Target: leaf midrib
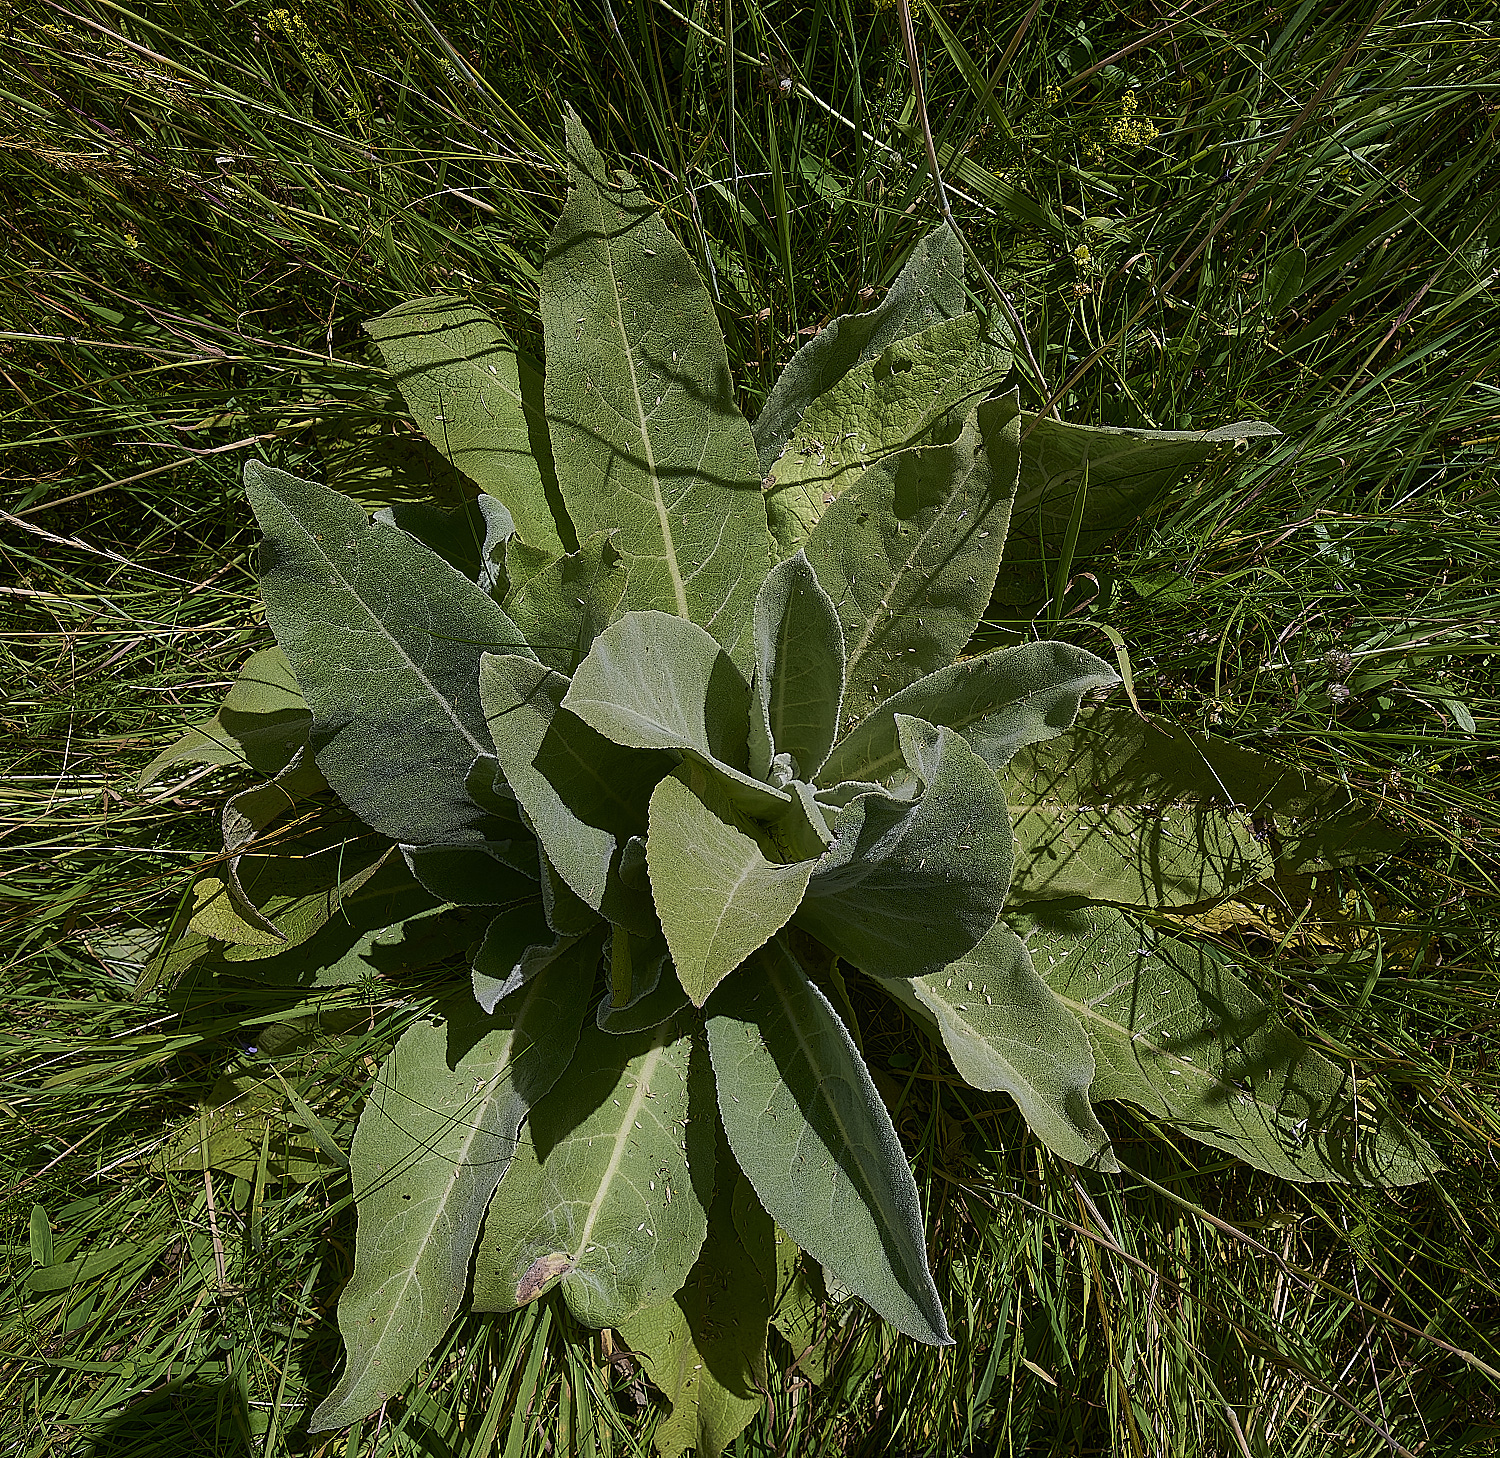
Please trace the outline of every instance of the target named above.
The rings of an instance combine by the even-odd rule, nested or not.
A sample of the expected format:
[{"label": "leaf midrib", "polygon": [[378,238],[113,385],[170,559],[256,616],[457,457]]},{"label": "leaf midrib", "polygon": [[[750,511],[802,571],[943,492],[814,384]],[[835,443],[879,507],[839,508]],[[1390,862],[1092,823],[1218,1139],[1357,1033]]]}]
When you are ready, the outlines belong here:
[{"label": "leaf midrib", "polygon": [[679,566],[670,518],[662,495],[659,475],[640,390],[633,349],[623,321],[623,302],[618,285],[618,277],[611,237],[605,222],[603,201],[595,186],[594,192],[598,229],[608,261],[607,270],[615,303],[615,315],[635,405],[641,443],[664,547],[664,557],[670,576],[679,617],[691,619],[684,583]]}]

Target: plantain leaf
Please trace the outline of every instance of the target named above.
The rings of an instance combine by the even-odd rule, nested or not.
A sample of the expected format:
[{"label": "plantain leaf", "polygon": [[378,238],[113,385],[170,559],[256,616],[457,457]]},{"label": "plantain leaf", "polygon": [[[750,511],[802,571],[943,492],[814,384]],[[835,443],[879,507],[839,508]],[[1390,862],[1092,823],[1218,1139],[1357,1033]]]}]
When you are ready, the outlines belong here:
[{"label": "plantain leaf", "polygon": [[178,740],[158,754],[141,772],[136,789],[146,789],[169,768],[179,764],[203,764],[252,770],[268,778],[278,775],[308,741],[312,718],[282,648],[275,646],[254,652],[241,668],[217,713],[212,718],[185,730]]},{"label": "plantain leaf", "polygon": [[626,589],[628,573],[609,533],[597,533],[582,544],[578,551],[558,558],[530,576],[508,599],[506,609],[542,663],[566,675],[572,674],[596,638],[616,616]]},{"label": "plantain leaf", "polygon": [[950,665],[905,687],[866,717],[835,747],[816,779],[829,788],[843,781],[881,782],[904,767],[896,726],[898,713],[957,730],[994,771],[1002,774],[1019,748],[1053,737],[1071,727],[1084,695],[1108,689],[1120,681],[1117,673],[1100,658],[1070,644],[1047,641],[1001,649]]},{"label": "plantain leaf", "polygon": [[559,554],[573,544],[564,509],[556,487],[538,372],[511,349],[491,316],[472,304],[453,297],[434,297],[405,302],[363,326],[376,343],[419,427],[438,450],[491,496],[505,504],[523,541]]},{"label": "plantain leaf", "polygon": [[577,1320],[594,1327],[615,1327],[637,1312],[667,1300],[682,1287],[703,1246],[714,1176],[715,1137],[708,1072],[690,1037],[669,1023],[649,1033],[619,1037],[585,1026],[570,1072],[532,1112],[511,1169],[491,1205],[475,1261],[473,1309],[505,1311],[527,1303],[560,1280],[563,1297]]},{"label": "plantain leaf", "polygon": [[868,975],[904,979],[936,972],[970,952],[990,929],[1005,901],[1011,873],[1012,848],[1007,807],[998,779],[955,732],[901,716],[897,721],[905,763],[924,790],[917,799],[899,799],[876,787],[856,794],[833,821],[834,845],[817,866],[795,922]]},{"label": "plantain leaf", "polygon": [[745,670],[750,662],[749,622],[755,594],[771,560],[754,438],[735,403],[723,338],[709,297],[686,252],[633,183],[611,181],[577,114],[565,112],[570,184],[569,199],[549,245],[542,275],[541,306],[547,362],[545,395],[561,490],[581,539],[609,529],[629,568],[624,607],[662,610],[696,622],[716,638]]},{"label": "plantain leaf", "polygon": [[1168,726],[1148,725],[1127,711],[1086,710],[1066,735],[1019,750],[1003,779],[1012,810],[1017,849],[1012,899],[1017,902],[1074,897],[1145,907],[1176,907],[1208,902],[1282,871],[1291,872],[1392,849],[1403,839],[1361,807],[1350,791],[1226,742]]},{"label": "plantain leaf", "polygon": [[893,1326],[921,1341],[942,1346],[951,1341],[928,1266],[918,1193],[889,1117],[864,1064],[829,1002],[809,980],[782,937],[758,953],[753,966],[721,983],[708,1002],[708,1035],[723,1125],[731,1150],[766,1210],[801,1247],[832,1270]]},{"label": "plantain leaf", "polygon": [[968,954],[941,971],[918,978],[886,980],[881,986],[908,1010],[928,1014],[961,1077],[974,1088],[1009,1093],[1016,1101],[1030,1128],[1052,1151],[1073,1162],[1115,1171],[1119,1167],[1088,1098],[1095,1067],[1090,1045],[1079,1021],[1038,975],[1022,940],[1006,925],[998,922]]},{"label": "plantain leaf", "polygon": [[618,874],[621,849],[631,836],[646,834],[649,796],[656,783],[673,768],[672,756],[620,747],[563,707],[569,680],[533,661],[511,655],[485,655],[479,670],[479,689],[501,767],[561,880],[589,909],[647,932],[654,923],[648,889],[632,888]]},{"label": "plantain leaf", "polygon": [[1227,958],[1204,940],[1183,941],[1109,906],[1036,907],[1011,922],[1026,942],[1039,974],[1084,1024],[1096,1059],[1093,1098],[1131,1101],[1201,1142],[1235,1155],[1259,1169],[1296,1181],[1329,1180],[1394,1186],[1426,1179],[1439,1165],[1424,1145],[1389,1119],[1374,1121],[1368,1091],[1360,1100],[1352,1070],[1336,1066],[1275,1020],[1269,1008],[1230,970]]},{"label": "plantain leaf", "polygon": [[678,1458],[690,1448],[701,1458],[719,1458],[758,1411],[766,1378],[766,1343],[771,1297],[763,1273],[763,1264],[774,1260],[773,1222],[757,1207],[758,1219],[735,1226],[737,1180],[722,1180],[709,1215],[706,1243],[683,1288],[673,1299],[639,1313],[621,1324],[619,1333],[672,1406],[669,1416],[654,1427],[654,1443],[661,1458]]},{"label": "plantain leaf", "polygon": [[755,840],[738,827],[728,797],[705,769],[688,765],[659,783],[651,799],[647,857],[654,900],[681,984],[695,1007],[701,1007],[715,986],[786,925],[802,900],[815,864],[811,859],[786,866],[769,861]]},{"label": "plantain leaf", "polygon": [[409,1028],[383,1066],[354,1136],[351,1167],[358,1217],[354,1275],[340,1298],[338,1316],[348,1355],[344,1376],[311,1417],[312,1432],[358,1423],[403,1389],[450,1324],[467,1287],[469,1265],[485,1208],[511,1161],[523,1119],[563,1072],[576,1045],[590,986],[572,967],[561,965],[536,979],[496,1018],[484,1018],[460,999],[449,1008],[446,1022],[421,1021]]},{"label": "plantain leaf", "polygon": [[512,622],[490,598],[431,551],[392,525],[370,522],[359,505],[335,492],[251,461],[245,468],[246,490],[263,531],[261,585],[267,616],[314,716],[311,741],[318,764],[334,791],[363,821],[394,839],[409,844],[477,842],[485,838],[485,814],[465,791],[473,759],[492,751],[478,694],[478,662],[485,649],[527,652]]},{"label": "plantain leaf", "polygon": [[855,367],[878,357],[891,345],[962,313],[964,306],[962,243],[945,223],[917,243],[882,302],[869,312],[838,317],[811,339],[792,357],[775,383],[753,428],[762,474],[769,472],[810,404],[830,390]]},{"label": "plantain leaf", "polygon": [[779,557],[789,556],[804,544],[827,509],[871,466],[919,446],[951,411],[962,421],[977,400],[1008,374],[1013,359],[1009,348],[990,337],[984,320],[968,313],[936,324],[919,334],[892,343],[876,358],[859,365],[809,406],[766,478],[768,519]]},{"label": "plantain leaf", "polygon": [[806,557],[840,613],[847,650],[844,708],[846,728],[910,683],[952,663],[967,644],[990,597],[1003,548],[1016,479],[1019,423],[1015,394],[980,404],[950,443],[910,452],[870,468],[824,515],[806,542]]},{"label": "plantain leaf", "polygon": [[709,634],[688,621],[655,611],[631,611],[598,636],[574,676],[561,705],[615,744],[641,749],[673,750],[690,755],[715,773],[738,802],[753,813],[776,815],[786,810],[790,797],[746,774],[749,691],[737,668]]},{"label": "plantain leaf", "polygon": [[844,635],[835,607],[818,582],[804,554],[799,551],[769,572],[756,599],[754,626],[755,666],[750,714],[749,754],[751,772],[761,780],[769,778],[778,755],[790,757],[777,766],[777,779],[811,780],[827,757],[837,734],[844,682]]},{"label": "plantain leaf", "polygon": [[1020,474],[1004,568],[996,586],[996,601],[1011,619],[1026,618],[1049,595],[1049,571],[1068,535],[1081,485],[1084,490],[1072,560],[1078,564],[1095,555],[1114,534],[1137,521],[1188,473],[1234,447],[1238,441],[1281,434],[1273,426],[1252,420],[1205,431],[1158,431],[1085,426],[1022,413]]}]

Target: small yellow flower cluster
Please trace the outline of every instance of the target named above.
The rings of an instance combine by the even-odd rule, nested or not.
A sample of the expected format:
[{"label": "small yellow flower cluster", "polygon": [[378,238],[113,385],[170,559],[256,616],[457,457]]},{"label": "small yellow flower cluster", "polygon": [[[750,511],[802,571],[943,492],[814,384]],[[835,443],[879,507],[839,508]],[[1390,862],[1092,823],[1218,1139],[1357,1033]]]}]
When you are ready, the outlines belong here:
[{"label": "small yellow flower cluster", "polygon": [[1148,144],[1159,135],[1159,130],[1148,118],[1136,116],[1138,101],[1135,91],[1126,91],[1121,99],[1119,115],[1105,123],[1104,138],[1109,145],[1122,149],[1136,150]]},{"label": "small yellow flower cluster", "polygon": [[278,7],[267,13],[266,22],[271,30],[283,36],[291,45],[310,72],[330,88],[338,82],[338,69],[333,59],[319,44],[305,18],[294,11]]}]

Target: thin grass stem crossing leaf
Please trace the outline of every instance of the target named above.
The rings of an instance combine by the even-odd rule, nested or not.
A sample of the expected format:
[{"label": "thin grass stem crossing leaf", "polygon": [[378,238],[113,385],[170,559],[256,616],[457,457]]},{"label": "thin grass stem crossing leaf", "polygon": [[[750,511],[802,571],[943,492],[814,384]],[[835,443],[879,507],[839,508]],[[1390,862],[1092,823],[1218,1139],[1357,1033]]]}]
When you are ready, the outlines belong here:
[{"label": "thin grass stem crossing leaf", "polygon": [[1377,1107],[1368,1086],[1361,1094],[1351,1069],[1335,1065],[1274,1019],[1270,1009],[1230,969],[1227,958],[1205,941],[1178,939],[1114,908],[1094,905],[1074,909],[1039,906],[1008,920],[1026,943],[1038,973],[1080,1020],[1093,1045],[1096,1067],[1092,1097],[1130,1101],[1201,1142],[1239,1157],[1258,1169],[1295,1181],[1333,1180],[1376,1185],[1403,1185],[1428,1178],[1439,1164],[1423,1144]]},{"label": "thin grass stem crossing leaf", "polygon": [[530,654],[513,623],[492,599],[429,549],[392,525],[371,522],[356,501],[252,461],[245,469],[246,491],[264,533],[260,583],[267,616],[313,714],[312,742],[318,765],[339,798],[374,829],[408,844],[475,842],[485,838],[485,813],[467,794],[466,777],[476,757],[492,753],[477,686],[479,659],[486,650]]},{"label": "thin grass stem crossing leaf", "polygon": [[868,975],[903,979],[938,971],[971,951],[992,926],[1005,901],[1011,875],[1012,843],[1006,799],[995,775],[956,732],[904,717],[897,719],[905,765],[922,789],[916,799],[897,798],[877,787],[857,793],[833,820],[834,845],[817,865],[795,922]]},{"label": "thin grass stem crossing leaf", "polygon": [[971,637],[991,596],[1006,536],[1019,459],[1019,409],[1015,393],[979,404],[951,442],[905,453],[869,469],[824,515],[806,542],[806,556],[838,611],[844,628],[847,660],[843,711],[847,728],[905,686],[954,662]]},{"label": "thin grass stem crossing leaf", "polygon": [[1115,1171],[1118,1167],[1106,1134],[1090,1106],[1089,1091],[1095,1068],[1090,1044],[1078,1020],[1038,975],[1023,943],[1014,931],[999,921],[969,954],[939,972],[908,980],[888,979],[881,986],[907,1009],[929,1016],[961,1077],[974,1088],[1008,1093],[1014,1098],[1033,1133],[1054,1152],[1073,1162]]},{"label": "thin grass stem crossing leaf", "polygon": [[732,1152],[766,1210],[802,1248],[835,1273],[885,1319],[910,1336],[929,1344],[948,1345],[951,1340],[928,1265],[918,1192],[887,1111],[854,1044],[826,998],[808,978],[784,939],[778,937],[758,954],[753,967],[719,985],[708,1005],[708,1035],[723,1126]]},{"label": "thin grass stem crossing leaf", "polygon": [[694,1039],[671,1022],[647,1033],[621,1037],[585,1026],[570,1073],[531,1113],[513,1164],[490,1207],[475,1263],[473,1309],[505,1311],[526,1304],[560,1281],[564,1298],[577,1320],[594,1327],[616,1327],[635,1313],[668,1300],[680,1289],[702,1250],[714,1181],[715,1141],[711,1078],[701,1049],[694,1053]]},{"label": "thin grass stem crossing leaf", "polygon": [[689,754],[721,778],[737,802],[753,813],[778,816],[788,808],[789,796],[746,773],[750,692],[739,670],[712,636],[691,622],[655,611],[632,611],[599,635],[574,675],[562,706],[617,745]]},{"label": "thin grass stem crossing leaf", "polygon": [[681,985],[696,1008],[702,1006],[714,987],[788,923],[803,898],[816,861],[804,860],[790,865],[770,862],[754,838],[736,824],[733,809],[718,781],[699,765],[686,766],[661,781],[651,798],[647,859],[654,898]]},{"label": "thin grass stem crossing leaf", "polygon": [[669,1417],[656,1424],[653,1437],[660,1458],[678,1458],[690,1448],[701,1458],[719,1458],[760,1408],[766,1380],[766,1345],[771,1299],[764,1268],[774,1264],[774,1226],[763,1210],[755,1209],[756,1218],[735,1223],[737,1179],[721,1179],[710,1213],[707,1239],[683,1289],[671,1300],[641,1312],[621,1324],[620,1335],[672,1406]]},{"label": "thin grass stem crossing leaf", "polygon": [[433,297],[406,302],[363,325],[376,343],[419,427],[438,450],[481,488],[506,506],[523,541],[558,554],[575,545],[555,480],[538,370],[511,349],[494,320],[479,307],[455,297]]},{"label": "thin grass stem crossing leaf", "polygon": [[479,688],[500,767],[562,881],[589,909],[648,933],[654,924],[648,889],[633,887],[621,880],[618,867],[622,849],[630,837],[647,833],[649,796],[656,783],[674,768],[673,756],[620,746],[562,707],[570,681],[533,660],[512,655],[485,655],[479,670]]},{"label": "thin grass stem crossing leaf", "polygon": [[778,557],[787,557],[803,545],[830,505],[852,487],[868,468],[919,446],[951,413],[962,421],[978,399],[1003,380],[1013,362],[1009,348],[991,338],[980,315],[967,314],[938,323],[920,334],[891,343],[879,356],[858,366],[807,408],[783,452],[767,473],[767,513]]},{"label": "thin grass stem crossing leaf", "polygon": [[750,715],[750,771],[759,779],[777,778],[812,781],[837,736],[843,694],[845,653],[842,626],[833,603],[819,583],[802,551],[773,567],[760,588],[755,607],[754,634],[755,664]]},{"label": "thin grass stem crossing leaf", "polygon": [[1212,901],[1282,871],[1295,871],[1393,849],[1403,839],[1359,804],[1349,791],[1238,746],[1170,726],[1144,723],[1133,714],[1102,708],[1085,711],[1065,735],[1020,749],[1004,776],[1017,842],[1014,902],[1075,897],[1140,907],[1181,907]]},{"label": "thin grass stem crossing leaf", "polygon": [[1002,773],[1019,748],[1059,735],[1073,724],[1084,696],[1119,684],[1118,673],[1095,655],[1066,643],[1047,641],[998,650],[954,663],[900,690],[864,719],[836,746],[816,778],[819,786],[831,787],[845,781],[880,782],[904,768],[896,726],[898,713],[957,730],[996,773]]},{"label": "thin grass stem crossing leaf", "polygon": [[571,966],[559,966],[535,980],[494,1019],[460,999],[449,1008],[446,1022],[420,1021],[407,1031],[382,1067],[352,1142],[352,1180],[359,1213],[354,1275],[339,1300],[339,1323],[348,1354],[343,1378],[312,1416],[313,1432],[357,1423],[403,1389],[450,1324],[467,1287],[470,1260],[486,1206],[512,1160],[522,1122],[563,1071],[574,1052],[590,988]]},{"label": "thin grass stem crossing leaf", "polygon": [[565,115],[571,192],[542,267],[541,308],[547,359],[545,394],[560,486],[580,540],[609,529],[628,564],[627,609],[659,608],[705,627],[746,671],[750,661],[749,622],[755,593],[770,564],[770,545],[754,440],[734,401],[725,348],[713,305],[685,250],[634,184],[611,180],[577,116],[570,108]]},{"label": "thin grass stem crossing leaf", "polygon": [[808,407],[846,377],[852,369],[881,355],[890,345],[964,312],[963,244],[945,223],[918,242],[880,304],[868,312],[840,316],[801,347],[783,369],[752,429],[763,474],[769,473]]}]

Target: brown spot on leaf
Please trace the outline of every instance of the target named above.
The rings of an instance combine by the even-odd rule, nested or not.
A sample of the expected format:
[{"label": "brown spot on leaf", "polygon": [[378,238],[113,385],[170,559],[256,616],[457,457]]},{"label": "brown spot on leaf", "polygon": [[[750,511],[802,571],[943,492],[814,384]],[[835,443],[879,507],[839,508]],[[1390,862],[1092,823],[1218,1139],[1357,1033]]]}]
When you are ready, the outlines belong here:
[{"label": "brown spot on leaf", "polygon": [[574,1266],[566,1253],[553,1253],[538,1258],[525,1272],[516,1289],[516,1300],[518,1305],[524,1305],[536,1299],[556,1279],[570,1271]]}]

